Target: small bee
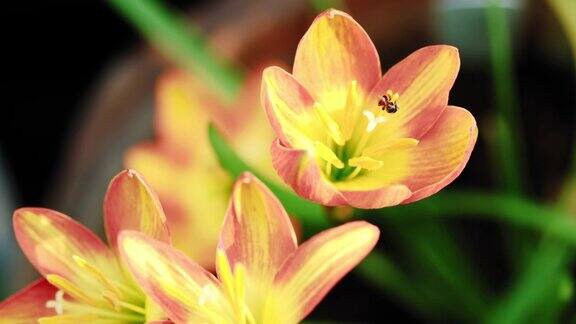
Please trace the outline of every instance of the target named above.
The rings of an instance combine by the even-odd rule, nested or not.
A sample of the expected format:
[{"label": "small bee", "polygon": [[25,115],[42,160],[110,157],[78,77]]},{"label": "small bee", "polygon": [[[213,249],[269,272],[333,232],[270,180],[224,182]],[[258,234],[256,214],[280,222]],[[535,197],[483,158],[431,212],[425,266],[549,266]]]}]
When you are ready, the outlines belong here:
[{"label": "small bee", "polygon": [[399,96],[399,94],[398,93],[394,93],[390,90],[389,89],[386,93],[381,96],[378,102],[378,106],[382,107],[382,110],[384,110],[389,113],[395,113],[399,110],[399,106],[397,104],[397,100]]}]

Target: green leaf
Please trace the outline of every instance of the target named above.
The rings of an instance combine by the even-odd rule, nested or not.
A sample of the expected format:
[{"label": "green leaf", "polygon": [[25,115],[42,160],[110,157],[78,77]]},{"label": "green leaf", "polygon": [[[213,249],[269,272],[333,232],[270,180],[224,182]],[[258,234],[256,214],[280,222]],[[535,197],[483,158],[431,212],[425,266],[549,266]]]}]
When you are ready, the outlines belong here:
[{"label": "green leaf", "polygon": [[221,165],[232,176],[236,178],[243,172],[248,171],[252,173],[264,182],[270,189],[282,202],[288,213],[298,219],[302,225],[304,233],[306,237],[330,226],[330,225],[321,206],[299,197],[294,193],[279,184],[264,177],[256,170],[247,165],[232,149],[212,124],[209,128],[209,138],[213,149],[216,154]]}]

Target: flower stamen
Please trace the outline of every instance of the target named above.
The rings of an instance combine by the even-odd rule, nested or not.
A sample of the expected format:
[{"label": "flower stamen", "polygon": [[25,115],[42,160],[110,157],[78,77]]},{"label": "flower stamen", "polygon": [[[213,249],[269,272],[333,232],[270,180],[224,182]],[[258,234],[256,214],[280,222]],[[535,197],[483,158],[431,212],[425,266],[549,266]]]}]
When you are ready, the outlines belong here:
[{"label": "flower stamen", "polygon": [[99,282],[110,290],[114,294],[120,299],[124,297],[120,289],[115,285],[97,268],[84,259],[77,255],[73,255],[73,258],[76,264],[96,277]]},{"label": "flower stamen", "polygon": [[318,102],[314,102],[314,109],[318,117],[321,121],[324,127],[333,141],[337,144],[341,146],[345,144],[345,141],[341,131],[340,127],[336,121],[332,118],[324,106]]},{"label": "flower stamen", "polygon": [[347,164],[353,167],[357,167],[368,170],[376,170],[382,167],[385,164],[381,161],[367,156],[359,156],[361,157],[357,157],[350,159]]},{"label": "flower stamen", "polygon": [[358,113],[359,100],[357,81],[353,80],[350,84],[347,94],[345,109],[345,113],[342,130],[344,134],[344,138],[347,142],[351,138],[353,133],[356,126]]},{"label": "flower stamen", "polygon": [[322,143],[318,141],[317,140],[314,144],[316,154],[322,159],[324,160],[331,165],[332,165],[337,168],[340,169],[344,168],[344,164],[332,150]]},{"label": "flower stamen", "polygon": [[87,304],[95,306],[100,306],[101,304],[93,297],[87,294],[75,284],[65,278],[58,275],[52,274],[47,274],[46,277],[47,281],[56,287],[65,292],[73,298],[77,300],[81,301]]}]

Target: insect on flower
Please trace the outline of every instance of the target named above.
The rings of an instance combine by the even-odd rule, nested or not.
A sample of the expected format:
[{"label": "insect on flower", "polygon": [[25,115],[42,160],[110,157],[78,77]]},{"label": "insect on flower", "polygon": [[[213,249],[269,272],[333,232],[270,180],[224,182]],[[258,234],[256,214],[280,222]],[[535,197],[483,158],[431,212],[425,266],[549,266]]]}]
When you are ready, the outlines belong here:
[{"label": "insect on flower", "polygon": [[397,102],[399,95],[398,93],[395,93],[390,90],[389,89],[386,93],[381,96],[378,102],[378,106],[382,107],[382,110],[387,112],[390,113],[396,113],[399,109]]}]

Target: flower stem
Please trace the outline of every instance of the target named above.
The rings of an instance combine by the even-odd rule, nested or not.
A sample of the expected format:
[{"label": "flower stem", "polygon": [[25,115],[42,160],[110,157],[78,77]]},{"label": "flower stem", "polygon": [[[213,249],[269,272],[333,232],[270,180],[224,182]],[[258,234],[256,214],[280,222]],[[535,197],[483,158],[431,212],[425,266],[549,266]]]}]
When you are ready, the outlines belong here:
[{"label": "flower stem", "polygon": [[508,192],[518,194],[522,192],[523,185],[522,181],[523,167],[519,157],[522,150],[521,143],[519,139],[520,129],[518,123],[519,119],[516,81],[513,69],[514,64],[510,33],[506,12],[502,7],[499,0],[491,0],[486,10],[486,14],[491,62],[492,68],[494,97],[496,102],[495,138],[489,138],[496,171],[501,173],[495,178],[501,180],[501,186]]}]

